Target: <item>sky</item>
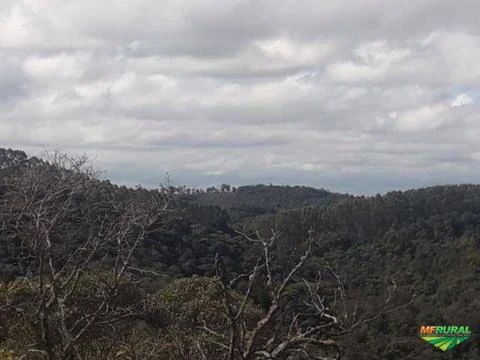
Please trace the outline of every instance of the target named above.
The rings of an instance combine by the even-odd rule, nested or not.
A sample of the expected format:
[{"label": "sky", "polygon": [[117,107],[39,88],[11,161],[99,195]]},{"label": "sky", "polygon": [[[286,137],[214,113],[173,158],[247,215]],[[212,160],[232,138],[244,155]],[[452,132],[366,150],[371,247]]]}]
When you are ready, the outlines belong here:
[{"label": "sky", "polygon": [[199,187],[224,183],[238,185],[262,183],[307,185],[356,194],[368,194],[440,184],[477,183],[480,175],[480,2],[476,0],[163,0],[23,0],[0,0],[0,146],[26,150],[31,155],[58,148],[72,154],[87,154],[117,184],[155,186],[163,182],[167,171],[175,184]]}]

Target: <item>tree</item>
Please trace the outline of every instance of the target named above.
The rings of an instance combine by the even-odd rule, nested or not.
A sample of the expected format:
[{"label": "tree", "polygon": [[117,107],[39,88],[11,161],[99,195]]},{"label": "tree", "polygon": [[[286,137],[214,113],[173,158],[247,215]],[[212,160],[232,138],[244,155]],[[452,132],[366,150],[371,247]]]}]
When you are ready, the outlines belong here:
[{"label": "tree", "polygon": [[231,186],[228,184],[223,183],[222,185],[221,183],[221,191],[222,193],[226,192],[230,192]]},{"label": "tree", "polygon": [[[47,162],[34,167],[22,168],[14,177],[6,178],[3,185],[3,194],[0,205],[1,213],[0,236],[13,242],[22,249],[22,257],[18,259],[27,270],[23,281],[31,291],[24,303],[10,304],[8,311],[22,313],[29,344],[23,356],[29,357],[38,354],[47,359],[64,359],[79,358],[79,344],[95,330],[100,335],[103,329],[115,326],[118,320],[133,316],[142,310],[142,305],[120,300],[120,295],[128,286],[131,264],[135,251],[149,232],[158,224],[160,215],[166,211],[168,203],[163,193],[137,190],[134,197],[126,188],[122,193],[102,184],[98,179],[98,172],[89,167],[86,157],[71,157],[56,151],[47,157]],[[100,267],[100,259],[111,266]]]},{"label": "tree", "polygon": [[[342,280],[330,266],[317,270],[316,278],[312,281],[298,275],[310,259],[317,239],[312,230],[303,245],[303,253],[294,265],[282,275],[276,274],[272,271],[275,258],[271,252],[283,231],[272,230],[271,236],[265,239],[257,232],[255,238],[239,231],[237,232],[253,243],[260,243],[263,253],[251,271],[230,278],[222,274],[219,257],[216,258],[217,280],[222,290],[224,310],[228,320],[228,333],[223,333],[207,328],[208,333],[217,335],[216,343],[224,350],[222,359],[230,360],[243,359],[247,360],[268,359],[340,359],[343,354],[341,344],[337,339],[358,327],[405,306],[411,302],[412,297],[405,299],[393,297],[396,286],[388,287],[385,301],[376,312],[362,318],[356,306],[353,311],[346,296]],[[268,298],[268,303],[258,320],[252,324],[245,319],[248,315],[247,305],[259,289],[266,289]],[[241,292],[243,300],[239,302],[234,300],[231,294]]]},{"label": "tree", "polygon": [[[223,349],[217,345],[215,332],[223,332],[227,330],[227,317],[223,311],[222,296],[222,289],[214,278],[194,276],[190,278],[176,279],[165,288],[152,295],[149,299],[149,308],[148,321],[160,329],[157,345],[166,359],[221,359]],[[259,309],[252,304],[248,304],[248,319],[254,319],[260,313]],[[240,305],[242,298],[239,294],[232,292],[231,294],[233,301]]]}]

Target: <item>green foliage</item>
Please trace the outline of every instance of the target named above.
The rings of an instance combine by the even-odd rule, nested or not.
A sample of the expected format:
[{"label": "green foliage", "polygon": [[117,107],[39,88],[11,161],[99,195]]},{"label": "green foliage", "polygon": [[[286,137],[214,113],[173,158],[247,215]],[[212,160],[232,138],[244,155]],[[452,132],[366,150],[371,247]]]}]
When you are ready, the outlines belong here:
[{"label": "green foliage", "polygon": [[[222,290],[217,279],[213,278],[194,276],[190,278],[184,278],[175,280],[165,288],[149,296],[149,313],[147,317],[149,323],[162,329],[159,341],[162,345],[162,352],[169,359],[183,358],[202,359],[204,355],[209,359],[219,358],[220,350],[214,343],[228,334],[228,318],[223,301]],[[253,304],[249,302],[247,310],[250,322],[260,315],[260,310]],[[231,298],[240,305],[243,297],[236,293],[230,293]]]},{"label": "green foliage", "polygon": [[[416,298],[407,308],[384,316],[341,338],[347,359],[474,359],[479,345],[478,337],[464,343],[451,353],[440,354],[417,338],[418,325],[428,323],[463,323],[473,325],[480,324],[480,185],[440,186],[367,197],[353,197],[305,187],[286,187],[262,185],[233,188],[226,185],[204,192],[185,189],[175,190],[171,201],[175,210],[153,225],[154,229],[133,254],[131,266],[138,271],[128,276],[120,286],[116,304],[141,308],[139,316],[127,317],[112,325],[106,318],[104,326],[93,327],[77,348],[85,359],[202,359],[202,352],[215,359],[215,350],[210,345],[216,338],[202,327],[221,332],[225,331],[226,318],[214,270],[215,253],[220,255],[225,272],[239,275],[252,269],[261,249],[236,233],[234,229],[268,236],[272,227],[285,231],[272,251],[275,255],[274,280],[282,277],[302,251],[301,241],[312,228],[318,236],[312,260],[287,289],[287,296],[297,300],[302,294],[302,277],[310,281],[317,275],[318,266],[331,265],[345,281],[345,290],[349,306],[358,305],[362,316],[371,313],[384,298],[386,287],[394,283],[400,289],[415,287]],[[4,219],[12,215],[8,207],[2,207],[8,179],[15,180],[25,169],[40,169],[48,164],[19,151],[0,149],[0,305],[0,359],[16,359],[37,337],[33,320],[38,265],[25,247],[25,242],[4,229]],[[66,217],[54,238],[59,264],[67,253],[83,242],[89,230],[80,219],[86,202],[102,203],[115,199],[120,210],[135,202],[141,203],[158,196],[158,192],[116,186],[107,181],[94,181],[88,194],[76,197],[71,209],[74,216]],[[113,245],[93,256],[89,270],[80,277],[70,304],[72,322],[94,307],[100,292],[112,284],[111,270],[116,260]],[[256,289],[248,309],[253,319],[259,316],[259,309],[268,307],[270,299],[265,290]],[[149,277],[140,271],[162,273],[168,277]],[[42,354],[29,354],[26,359],[43,359]],[[113,217],[109,220],[114,224],[119,220]],[[53,315],[51,326],[57,326]],[[240,294],[230,294],[239,299]]]},{"label": "green foliage", "polygon": [[3,360],[15,360],[16,358],[15,353],[13,350],[9,350],[1,348],[0,349],[0,359]]},{"label": "green foliage", "polygon": [[223,191],[212,191],[204,193],[186,195],[184,198],[194,203],[204,205],[214,205],[228,210],[231,217],[234,222],[242,221],[249,218],[265,214],[273,214],[282,209],[290,209],[299,208],[307,206],[326,206],[341,201],[350,197],[348,195],[333,193],[327,191],[323,189],[316,189],[308,187],[298,186],[292,186],[257,185],[253,186],[242,186],[237,188],[235,192]]},{"label": "green foliage", "polygon": [[223,305],[221,301],[221,290],[218,283],[212,278],[193,276],[194,277],[178,279],[174,281],[164,289],[154,294],[150,298],[150,304],[152,311],[163,312],[167,326],[172,329],[177,329],[179,333],[183,332],[187,329],[193,329],[202,325],[204,321],[210,324],[222,324],[226,322],[226,318],[223,310]]}]

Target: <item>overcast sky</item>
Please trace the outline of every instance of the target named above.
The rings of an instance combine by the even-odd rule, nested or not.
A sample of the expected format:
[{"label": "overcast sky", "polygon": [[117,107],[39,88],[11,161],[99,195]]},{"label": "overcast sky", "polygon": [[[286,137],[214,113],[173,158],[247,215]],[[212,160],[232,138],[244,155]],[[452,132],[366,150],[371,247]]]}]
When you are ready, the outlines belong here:
[{"label": "overcast sky", "polygon": [[19,148],[36,155],[44,149],[61,148],[70,153],[88,153],[115,183],[152,185],[160,183],[168,170],[175,183],[195,186],[226,183],[304,184],[336,191],[367,194],[434,184],[480,182],[480,2],[476,0],[244,0],[123,0],[0,0],[0,146]]}]

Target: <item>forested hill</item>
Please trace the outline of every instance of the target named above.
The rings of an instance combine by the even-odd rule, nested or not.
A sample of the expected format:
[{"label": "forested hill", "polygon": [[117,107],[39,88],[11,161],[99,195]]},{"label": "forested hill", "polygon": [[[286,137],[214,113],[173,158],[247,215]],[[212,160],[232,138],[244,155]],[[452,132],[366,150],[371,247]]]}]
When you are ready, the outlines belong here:
[{"label": "forested hill", "polygon": [[[82,359],[209,360],[225,358],[225,348],[234,347],[233,354],[248,353],[248,337],[241,337],[272,314],[261,328],[252,349],[264,355],[282,350],[282,360],[297,360],[313,358],[363,360],[427,359],[431,360],[456,359],[470,360],[479,358],[480,290],[480,185],[438,186],[369,197],[357,197],[309,188],[262,185],[194,191],[177,188],[156,190],[132,189],[98,180],[81,158],[69,158],[60,154],[46,159],[29,158],[23,151],[0,149],[0,359]],[[440,351],[418,338],[419,325],[470,325],[474,332],[472,339],[447,352]],[[231,311],[238,311],[239,326],[225,310],[226,301]],[[258,359],[252,355],[235,357],[229,359]],[[234,343],[228,344],[232,330],[236,334]],[[282,285],[292,269],[296,269],[292,277]]]},{"label": "forested hill", "polygon": [[224,184],[219,190],[213,187],[204,192],[187,194],[185,198],[197,204],[204,205],[213,205],[218,206],[227,210],[234,221],[242,220],[246,218],[263,214],[271,214],[277,212],[281,209],[292,209],[310,206],[326,206],[347,199],[354,197],[346,194],[333,193],[323,189],[318,189],[302,186],[291,186],[259,185],[241,186],[237,188]]}]

